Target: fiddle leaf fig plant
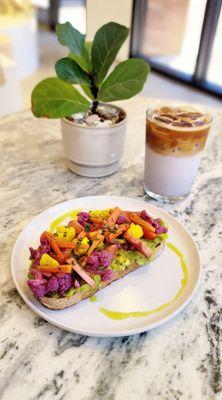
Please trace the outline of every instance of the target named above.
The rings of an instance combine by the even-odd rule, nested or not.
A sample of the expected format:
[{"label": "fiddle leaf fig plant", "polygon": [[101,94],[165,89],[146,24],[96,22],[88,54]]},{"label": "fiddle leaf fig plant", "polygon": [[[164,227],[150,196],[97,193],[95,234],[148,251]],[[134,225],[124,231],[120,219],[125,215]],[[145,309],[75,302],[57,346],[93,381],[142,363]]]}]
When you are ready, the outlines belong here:
[{"label": "fiddle leaf fig plant", "polygon": [[[99,29],[96,33],[93,42],[89,42],[85,41],[85,37],[68,22],[57,25],[56,32],[59,43],[69,49],[68,56],[61,59],[56,62],[55,67],[57,77],[52,77],[42,80],[34,89],[32,93],[32,109],[33,113],[36,117],[59,118],[67,117],[73,114],[90,110],[96,114],[99,102],[111,102],[130,98],[141,91],[146,81],[149,70],[149,66],[144,60],[132,58],[118,64],[111,73],[107,76],[108,72],[116,57],[129,32],[128,28],[119,24],[112,22],[106,24]],[[79,85],[87,97],[81,94],[73,85]]]}]

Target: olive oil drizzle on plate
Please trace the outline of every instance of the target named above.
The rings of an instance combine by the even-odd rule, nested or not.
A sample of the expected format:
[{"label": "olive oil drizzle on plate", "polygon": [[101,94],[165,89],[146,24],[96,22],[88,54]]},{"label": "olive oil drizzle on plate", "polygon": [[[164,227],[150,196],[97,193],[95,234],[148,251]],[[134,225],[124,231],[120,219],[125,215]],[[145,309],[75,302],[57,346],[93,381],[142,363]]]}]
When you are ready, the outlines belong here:
[{"label": "olive oil drizzle on plate", "polygon": [[63,214],[53,221],[50,225],[50,232],[53,233],[55,232],[57,228],[62,222],[68,218],[77,219],[77,216],[80,211],[80,209],[76,210],[69,211]]},{"label": "olive oil drizzle on plate", "polygon": [[161,312],[172,304],[181,296],[184,291],[188,281],[188,269],[182,253],[175,245],[169,242],[166,243],[166,244],[170,250],[171,250],[179,257],[180,263],[181,268],[183,272],[183,277],[181,281],[181,287],[173,299],[154,309],[146,311],[139,311],[125,312],[109,310],[106,309],[101,307],[99,308],[100,312],[104,314],[106,316],[112,319],[118,320],[122,320],[128,318],[133,318],[144,317],[149,316],[155,313]]},{"label": "olive oil drizzle on plate", "polygon": [[97,296],[94,295],[90,297],[89,300],[91,302],[96,302],[97,300]]}]

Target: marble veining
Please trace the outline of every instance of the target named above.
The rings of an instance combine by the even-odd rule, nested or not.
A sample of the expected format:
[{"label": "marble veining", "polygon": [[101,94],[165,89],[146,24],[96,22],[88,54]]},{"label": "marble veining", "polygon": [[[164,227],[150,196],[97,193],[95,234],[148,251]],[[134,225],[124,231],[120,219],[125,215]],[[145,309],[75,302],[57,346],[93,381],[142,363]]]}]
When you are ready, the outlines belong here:
[{"label": "marble veining", "polygon": [[214,121],[212,129],[192,193],[180,203],[158,204],[179,219],[191,233],[199,246],[203,272],[200,288],[187,308],[172,321],[150,332],[124,338],[91,338],[66,332],[51,325],[35,315],[24,303],[14,287],[10,272],[10,257],[13,245],[19,232],[40,212],[57,203],[76,197],[90,195],[109,194],[140,198],[157,204],[145,196],[143,188],[144,136],[145,110],[153,100],[139,97],[122,103],[128,114],[129,120],[125,151],[121,168],[115,175],[100,179],[90,179],[77,176],[68,171],[63,157],[59,121],[36,120],[29,111],[2,118],[0,122],[1,169],[0,174],[0,215],[1,221],[0,240],[1,260],[0,289],[0,400],[28,400],[124,400],[188,400],[222,400],[221,342],[222,286],[221,282],[222,248],[222,145],[222,111],[211,109]]}]

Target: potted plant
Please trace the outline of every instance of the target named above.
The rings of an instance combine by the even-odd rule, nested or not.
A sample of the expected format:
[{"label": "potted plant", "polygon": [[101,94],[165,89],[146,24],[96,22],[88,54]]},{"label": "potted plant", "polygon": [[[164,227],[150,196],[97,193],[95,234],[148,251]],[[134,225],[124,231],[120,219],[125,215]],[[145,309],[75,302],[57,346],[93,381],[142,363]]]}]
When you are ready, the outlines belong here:
[{"label": "potted plant", "polygon": [[[85,37],[68,22],[56,26],[56,34],[61,45],[68,47],[69,51],[68,56],[57,61],[55,67],[57,77],[47,78],[40,82],[34,89],[32,93],[32,111],[36,117],[61,118],[62,133],[64,150],[67,160],[68,168],[74,172],[83,176],[98,177],[114,173],[118,168],[123,151],[126,126],[126,113],[121,108],[108,104],[111,102],[131,98],[142,90],[149,71],[149,66],[144,60],[131,58],[118,64],[107,77],[108,72],[129,32],[128,28],[113,22],[107,23],[96,32],[93,42],[86,42]],[[80,91],[73,86],[79,84]]]}]

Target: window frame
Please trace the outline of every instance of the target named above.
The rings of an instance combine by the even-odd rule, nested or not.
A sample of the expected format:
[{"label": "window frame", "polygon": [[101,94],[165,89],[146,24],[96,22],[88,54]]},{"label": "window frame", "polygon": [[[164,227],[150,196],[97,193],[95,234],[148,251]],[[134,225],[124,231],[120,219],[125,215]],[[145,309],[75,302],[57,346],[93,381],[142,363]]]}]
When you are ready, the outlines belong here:
[{"label": "window frame", "polygon": [[143,40],[146,21],[147,0],[133,0],[132,25],[132,30],[130,46],[130,57],[142,58],[149,62],[152,70],[161,74],[205,91],[216,96],[217,97],[222,98],[222,84],[218,85],[206,80],[208,68],[210,63],[213,46],[218,24],[219,18],[222,11],[222,0],[207,0],[204,15],[200,38],[198,52],[194,70],[194,74],[190,75],[152,60],[152,57],[147,56],[142,53],[141,44]]}]

